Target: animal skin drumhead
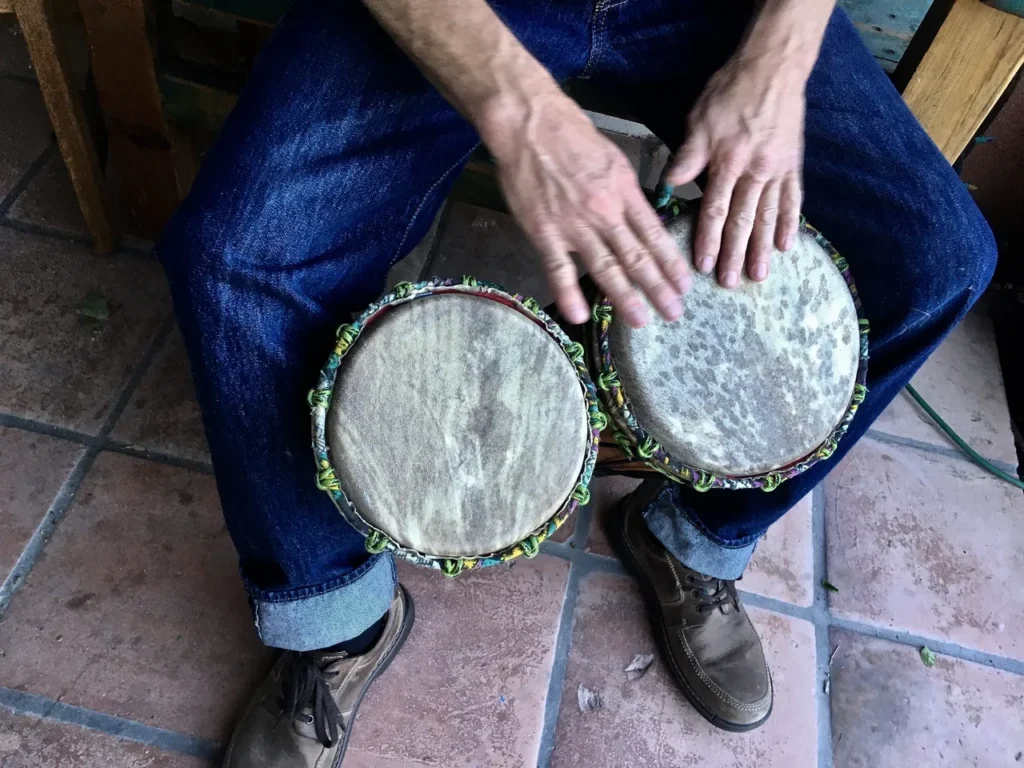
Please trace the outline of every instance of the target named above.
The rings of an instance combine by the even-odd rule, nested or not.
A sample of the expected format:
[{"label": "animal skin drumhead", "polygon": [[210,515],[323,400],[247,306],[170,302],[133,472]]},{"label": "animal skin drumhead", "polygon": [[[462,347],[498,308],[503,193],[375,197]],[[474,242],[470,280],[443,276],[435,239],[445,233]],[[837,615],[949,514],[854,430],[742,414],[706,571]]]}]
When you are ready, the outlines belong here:
[{"label": "animal skin drumhead", "polygon": [[[684,300],[684,317],[671,324],[652,313],[652,321],[639,330],[613,319],[609,340],[612,358],[638,423],[679,462],[720,475],[744,476],[777,470],[813,452],[839,423],[851,402],[859,362],[860,344],[858,318],[851,291],[827,252],[807,232],[800,232],[791,251],[773,254],[769,277],[760,284],[743,277],[737,289],[720,288],[713,276],[695,275],[695,286]],[[690,262],[693,216],[682,216],[668,227]]]},{"label": "animal skin drumhead", "polygon": [[474,557],[512,546],[556,514],[572,493],[587,451],[588,417],[583,391],[572,362],[542,327],[516,309],[489,298],[449,293],[416,299],[388,309],[365,329],[339,367],[326,424],[331,459],[342,487],[362,518],[404,547],[440,557]]}]

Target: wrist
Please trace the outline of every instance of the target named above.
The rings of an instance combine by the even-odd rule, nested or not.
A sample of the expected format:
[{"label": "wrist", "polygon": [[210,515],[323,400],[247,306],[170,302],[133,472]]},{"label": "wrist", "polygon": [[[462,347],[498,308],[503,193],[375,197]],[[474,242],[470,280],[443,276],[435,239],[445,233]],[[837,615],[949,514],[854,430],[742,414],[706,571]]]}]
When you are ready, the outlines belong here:
[{"label": "wrist", "polygon": [[527,130],[530,122],[557,100],[568,98],[547,71],[539,67],[539,72],[523,73],[511,78],[499,88],[470,107],[468,116],[488,149],[498,159],[512,151]]},{"label": "wrist", "polygon": [[748,31],[736,57],[743,67],[762,72],[765,78],[778,83],[799,83],[801,88],[805,85],[817,59],[832,3],[819,0],[811,0],[811,8],[799,0],[767,0]]}]

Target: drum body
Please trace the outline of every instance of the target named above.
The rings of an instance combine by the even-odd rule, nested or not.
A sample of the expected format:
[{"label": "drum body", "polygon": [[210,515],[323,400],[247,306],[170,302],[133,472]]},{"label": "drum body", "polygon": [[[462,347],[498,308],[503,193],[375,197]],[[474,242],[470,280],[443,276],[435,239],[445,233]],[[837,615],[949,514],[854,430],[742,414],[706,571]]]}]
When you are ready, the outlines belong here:
[{"label": "drum body", "polygon": [[606,423],[587,371],[583,346],[572,343],[535,302],[473,278],[400,285],[366,310],[356,322],[339,328],[337,344],[310,395],[318,486],[327,491],[347,521],[366,536],[370,552],[390,551],[408,560],[453,575],[465,569],[502,562],[522,554],[529,556],[589,497],[587,489],[596,458],[598,435]]},{"label": "drum body", "polygon": [[[695,287],[684,300],[684,317],[669,324],[652,312],[653,320],[640,330],[616,321],[608,299],[597,301],[588,340],[591,369],[610,420],[609,428],[623,458],[617,464],[635,470],[636,461],[701,491],[713,488],[770,490],[832,454],[866,393],[868,327],[847,264],[821,234],[802,221],[793,249],[774,256],[769,277],[761,284],[744,278],[736,289],[722,289],[713,276],[695,275]],[[669,230],[689,260],[695,216],[684,213],[666,222]],[[610,466],[603,456],[599,468]]]}]

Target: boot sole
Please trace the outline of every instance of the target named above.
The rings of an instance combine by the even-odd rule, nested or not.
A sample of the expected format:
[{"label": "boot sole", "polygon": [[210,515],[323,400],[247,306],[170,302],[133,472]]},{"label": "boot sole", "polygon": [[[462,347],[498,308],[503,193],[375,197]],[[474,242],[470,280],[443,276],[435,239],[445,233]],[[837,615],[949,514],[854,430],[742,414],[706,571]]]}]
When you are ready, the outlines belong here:
[{"label": "boot sole", "polygon": [[667,665],[681,692],[697,712],[714,726],[727,732],[738,733],[748,732],[759,728],[770,718],[774,705],[774,697],[768,711],[762,719],[750,724],[737,724],[726,720],[706,707],[690,686],[684,675],[679,671],[667,639],[667,632],[657,596],[641,565],[635,558],[626,542],[624,530],[617,530],[616,524],[624,521],[627,505],[632,504],[632,493],[620,503],[613,514],[608,515],[604,522],[605,534],[622,563],[639,584],[655,639],[664,660],[672,660]]},{"label": "boot sole", "polygon": [[372,684],[389,666],[406,641],[414,623],[415,615],[414,601],[403,585],[399,585],[405,600],[407,611],[399,634],[393,646],[384,657],[363,686],[356,701],[349,726],[345,731],[345,735],[337,756],[332,763],[331,768],[339,768],[346,753],[350,737],[363,699]]}]

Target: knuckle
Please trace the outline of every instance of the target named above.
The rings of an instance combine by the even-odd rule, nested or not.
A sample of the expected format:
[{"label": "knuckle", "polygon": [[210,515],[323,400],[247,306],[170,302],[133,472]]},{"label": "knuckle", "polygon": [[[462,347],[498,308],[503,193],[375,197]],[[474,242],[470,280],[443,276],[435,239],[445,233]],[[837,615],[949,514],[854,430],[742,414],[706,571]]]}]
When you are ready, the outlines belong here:
[{"label": "knuckle", "polygon": [[631,273],[638,271],[646,265],[648,259],[648,255],[646,251],[639,247],[624,250],[619,256],[619,261],[626,270]]},{"label": "knuckle", "polygon": [[616,261],[610,253],[605,252],[592,257],[589,264],[591,274],[595,280],[600,281],[614,275],[616,268]]},{"label": "knuckle", "polygon": [[709,219],[715,221],[720,221],[725,219],[728,214],[728,205],[723,201],[713,201],[702,208],[702,213]]},{"label": "knuckle", "polygon": [[744,148],[737,146],[723,152],[720,163],[721,169],[729,174],[739,174],[742,170],[746,162],[747,153]]},{"label": "knuckle", "polygon": [[754,220],[754,216],[753,212],[747,209],[741,209],[734,212],[731,223],[733,228],[738,229],[749,229],[753,226]]},{"label": "knuckle", "polygon": [[773,173],[775,165],[773,160],[768,154],[759,152],[754,155],[749,164],[749,175],[755,180],[761,182],[765,182],[770,179]]}]

